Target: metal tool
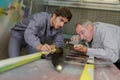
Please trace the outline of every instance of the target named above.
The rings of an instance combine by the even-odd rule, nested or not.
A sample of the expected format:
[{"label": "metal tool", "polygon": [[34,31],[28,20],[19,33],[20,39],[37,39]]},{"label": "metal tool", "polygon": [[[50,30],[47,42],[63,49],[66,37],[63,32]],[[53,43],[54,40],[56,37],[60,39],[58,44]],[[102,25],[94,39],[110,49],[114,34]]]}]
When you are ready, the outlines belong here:
[{"label": "metal tool", "polygon": [[[68,61],[68,54],[71,52],[70,48],[75,44],[78,44],[78,41],[67,41],[65,42],[65,46],[63,48],[60,48],[56,50],[57,51],[52,54],[52,58],[51,58],[52,63],[56,70],[59,71],[59,72],[62,71],[63,67],[65,63],[66,62]],[[83,44],[83,45],[86,45],[86,44],[84,44],[83,40],[81,40],[79,43]],[[71,59],[71,60],[73,59],[72,57],[74,56],[72,55],[71,58],[69,57],[69,59]],[[74,57],[74,58],[76,58]],[[70,55],[69,55],[70,56]],[[80,60],[79,60],[80,61]],[[80,63],[80,62],[79,63]]]}]

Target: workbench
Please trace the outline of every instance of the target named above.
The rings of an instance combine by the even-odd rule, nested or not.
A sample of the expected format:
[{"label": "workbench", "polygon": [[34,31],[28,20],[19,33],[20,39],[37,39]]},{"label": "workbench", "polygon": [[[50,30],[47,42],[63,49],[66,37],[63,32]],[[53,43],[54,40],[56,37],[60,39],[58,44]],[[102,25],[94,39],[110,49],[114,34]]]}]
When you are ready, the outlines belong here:
[{"label": "workbench", "polygon": [[[80,80],[80,76],[84,67],[84,65],[73,65],[69,64],[65,65],[62,71],[61,72],[57,72],[54,68],[53,65],[52,65],[50,60],[42,59],[29,63],[24,65],[11,70],[5,71],[7,72],[0,73],[0,80]],[[106,65],[102,66],[96,65],[95,68],[94,74],[95,80],[119,80],[120,78],[120,70],[118,69],[112,64],[113,65]]]}]

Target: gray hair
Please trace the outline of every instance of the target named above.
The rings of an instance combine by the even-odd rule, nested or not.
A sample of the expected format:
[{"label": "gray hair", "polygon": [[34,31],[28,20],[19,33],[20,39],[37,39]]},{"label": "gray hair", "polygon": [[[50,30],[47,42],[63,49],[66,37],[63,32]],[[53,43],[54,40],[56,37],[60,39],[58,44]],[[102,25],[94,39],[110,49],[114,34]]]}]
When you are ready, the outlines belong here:
[{"label": "gray hair", "polygon": [[86,20],[88,21],[82,22],[84,23],[78,22],[75,27],[77,27],[77,25],[83,25],[81,26],[86,27],[90,24],[93,25],[92,21]]}]

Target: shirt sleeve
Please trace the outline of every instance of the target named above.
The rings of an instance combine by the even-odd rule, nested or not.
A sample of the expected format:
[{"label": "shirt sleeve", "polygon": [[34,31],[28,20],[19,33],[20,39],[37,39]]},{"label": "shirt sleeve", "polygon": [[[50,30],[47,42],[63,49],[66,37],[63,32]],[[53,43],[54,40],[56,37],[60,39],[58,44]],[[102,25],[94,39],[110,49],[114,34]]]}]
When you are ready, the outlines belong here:
[{"label": "shirt sleeve", "polygon": [[99,37],[102,37],[100,38],[101,40],[96,41],[98,42],[91,43],[95,45],[94,46],[93,48],[88,48],[87,53],[87,55],[92,55],[98,58],[102,58],[107,59],[113,62],[116,62],[118,60],[119,56],[119,45],[118,47],[119,43],[118,45],[119,41],[118,36],[115,35],[119,35],[114,33],[116,32],[112,31],[112,30],[113,29],[109,30],[105,33],[100,35]]},{"label": "shirt sleeve", "polygon": [[63,37],[62,30],[58,32],[53,38],[53,44],[55,44],[57,48],[61,47],[65,44],[64,43]]},{"label": "shirt sleeve", "polygon": [[[37,33],[38,33],[38,24],[43,24],[41,23],[42,21],[41,20],[42,19],[42,16],[40,14],[33,15],[32,19],[29,21],[29,23],[25,31],[24,36],[26,42],[31,46],[35,48],[37,45],[42,44],[40,43],[40,39],[37,37]],[[41,19],[39,19],[39,16]],[[40,17],[41,16],[41,17]]]}]

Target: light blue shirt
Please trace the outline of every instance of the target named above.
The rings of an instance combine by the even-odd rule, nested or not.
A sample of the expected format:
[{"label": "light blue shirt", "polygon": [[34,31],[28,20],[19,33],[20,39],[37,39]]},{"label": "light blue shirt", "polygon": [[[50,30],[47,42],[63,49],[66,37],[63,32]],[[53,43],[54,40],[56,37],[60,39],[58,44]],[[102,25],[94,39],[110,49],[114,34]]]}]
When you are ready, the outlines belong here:
[{"label": "light blue shirt", "polygon": [[95,22],[94,25],[94,35],[93,39],[92,44],[91,43],[92,48],[88,48],[87,55],[92,55],[98,58],[104,58],[109,60],[113,62],[116,62],[120,57],[120,27],[116,25],[109,24],[100,22]]}]

